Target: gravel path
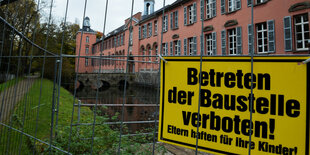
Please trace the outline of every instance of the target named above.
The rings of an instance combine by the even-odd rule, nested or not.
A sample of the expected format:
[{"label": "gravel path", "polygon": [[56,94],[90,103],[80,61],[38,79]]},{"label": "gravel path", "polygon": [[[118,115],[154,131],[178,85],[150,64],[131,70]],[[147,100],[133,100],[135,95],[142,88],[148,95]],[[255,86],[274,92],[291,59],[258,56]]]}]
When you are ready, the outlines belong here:
[{"label": "gravel path", "polygon": [[4,122],[8,121],[8,119],[10,115],[16,104],[24,98],[25,94],[29,91],[33,84],[37,76],[29,76],[31,77],[26,77],[24,80],[20,81],[15,85],[10,87],[11,88],[6,89],[0,93],[0,122],[6,123]]}]

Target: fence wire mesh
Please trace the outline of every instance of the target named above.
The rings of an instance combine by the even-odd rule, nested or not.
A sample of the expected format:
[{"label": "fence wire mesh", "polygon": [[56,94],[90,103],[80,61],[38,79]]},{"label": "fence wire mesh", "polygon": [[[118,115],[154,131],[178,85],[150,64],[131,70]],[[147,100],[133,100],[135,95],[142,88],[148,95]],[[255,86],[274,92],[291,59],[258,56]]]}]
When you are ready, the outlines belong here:
[{"label": "fence wire mesh", "polygon": [[[132,33],[135,22],[133,11],[136,5],[134,0],[131,1],[130,12],[130,17],[126,23],[128,33],[123,38],[123,48],[118,48],[111,42],[112,47],[103,41],[109,39],[109,35],[106,35],[106,24],[109,11],[114,6],[109,6],[109,0],[105,1],[105,8],[103,28],[103,35],[99,35],[95,48],[91,49],[83,44],[85,37],[90,31],[82,28],[67,21],[69,7],[72,1],[66,0],[65,13],[60,25],[55,24],[53,18],[54,0],[8,0],[0,4],[0,11],[0,83],[0,154],[164,154],[166,150],[162,143],[158,142],[157,136],[159,113],[161,58],[164,63],[165,61],[160,54],[168,55],[168,45],[163,44],[165,27],[163,22],[160,26],[161,30],[156,44],[142,46],[138,53],[133,51],[132,42],[138,38],[133,39]],[[83,12],[83,27],[85,22],[89,5],[92,1],[84,0],[84,5],[80,8]],[[251,69],[251,97],[253,93],[253,52],[249,52],[252,58]],[[203,70],[202,62],[206,52],[203,47],[200,53],[200,72]],[[167,12],[164,0],[162,9],[158,13],[163,20]],[[254,25],[250,28],[252,39],[250,44],[254,45]],[[114,49],[114,54],[103,53],[103,49]],[[205,27],[204,22],[201,22],[201,34],[203,37]],[[195,153],[198,154],[198,136],[196,137]],[[198,107],[198,120],[200,120],[200,96]],[[248,118],[252,119],[252,109]],[[198,87],[201,92],[201,80]],[[199,132],[199,121],[196,132]],[[206,1],[201,1],[202,7]],[[253,25],[253,15],[250,21]],[[253,45],[249,50],[254,51]],[[208,42],[202,38],[203,43]],[[251,141],[251,129],[249,139]],[[248,154],[252,154],[250,148]]]},{"label": "fence wire mesh", "polygon": [[[1,8],[2,13],[0,18],[1,30],[1,83],[0,125],[0,148],[1,154],[53,154],[57,153],[72,154],[88,154],[119,153],[117,154],[140,152],[140,153],[151,152],[155,149],[157,130],[158,108],[158,94],[156,89],[158,82],[156,78],[151,81],[148,77],[152,75],[159,76],[157,56],[134,56],[122,51],[117,55],[103,56],[102,54],[97,56],[82,56],[79,51],[74,55],[66,53],[71,44],[67,42],[68,33],[67,16],[69,0],[67,0],[64,20],[57,34],[55,32],[55,25],[52,20],[53,0],[47,1],[20,0],[15,2],[8,0]],[[79,62],[89,61],[89,65],[96,68],[92,75],[93,79],[85,81],[83,74],[79,74]],[[128,67],[134,63],[139,63],[145,66],[139,75],[133,74],[133,69]],[[48,15],[44,18],[48,20],[42,24],[42,18],[38,13],[44,10]],[[132,86],[131,78],[140,78],[140,85]],[[105,76],[117,82],[111,86],[104,81]],[[110,68],[110,73],[103,74],[102,66]],[[85,18],[87,7],[87,0],[85,0],[83,20]],[[106,1],[105,20],[108,12],[108,1]],[[72,92],[74,98],[67,97],[72,95],[61,86]],[[57,39],[57,44],[51,44],[55,39],[55,34]],[[67,69],[73,66],[74,71]],[[83,30],[81,37],[76,39],[83,39]],[[19,11],[14,13],[14,9]],[[105,22],[103,32],[105,32]]]}]

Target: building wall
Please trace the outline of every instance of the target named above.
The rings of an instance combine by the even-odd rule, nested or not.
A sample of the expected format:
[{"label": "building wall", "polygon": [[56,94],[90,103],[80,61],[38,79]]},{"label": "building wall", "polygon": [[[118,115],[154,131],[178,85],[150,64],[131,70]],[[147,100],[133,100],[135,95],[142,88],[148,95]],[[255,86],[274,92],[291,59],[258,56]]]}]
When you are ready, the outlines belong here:
[{"label": "building wall", "polygon": [[[248,1],[244,0],[236,0],[236,6],[234,11],[229,12],[228,0],[225,0],[225,13],[221,12],[223,0],[215,0],[216,8],[215,16],[208,19],[204,19],[203,26],[201,20],[201,0],[185,0],[183,1],[177,1],[173,4],[167,7],[164,14],[168,16],[168,30],[163,33],[163,43],[167,43],[168,51],[166,54],[164,49],[160,49],[162,25],[162,12],[156,12],[143,19],[140,12],[134,16],[139,22],[133,21],[133,42],[131,55],[149,55],[147,51],[151,49],[151,55],[155,55],[155,47],[157,46],[159,51],[163,55],[189,55],[189,46],[193,47],[193,51],[192,55],[200,55],[201,49],[201,31],[203,27],[204,55],[208,55],[206,41],[207,37],[210,33],[209,43],[213,44],[212,55],[249,55],[249,25],[251,22],[251,7],[248,6]],[[254,53],[258,55],[272,55],[301,54],[308,54],[310,49],[297,50],[297,44],[295,20],[303,15],[303,19],[308,18],[308,24],[304,26],[304,31],[308,31],[303,37],[309,40],[309,31],[310,2],[306,0],[267,0],[263,3],[254,5]],[[129,19],[125,19],[125,28],[120,32],[125,34],[124,43],[122,46],[101,51],[103,55],[111,55],[115,54],[119,55],[121,50],[122,57],[127,55],[129,36]],[[129,70],[142,72],[151,71],[158,69],[158,64],[142,63],[141,61],[149,61],[156,62],[156,58],[150,58],[134,57],[134,60],[139,62],[134,63],[134,67]],[[258,52],[263,49],[258,47],[258,35],[257,31],[259,26],[265,26],[266,31],[264,35],[266,35],[265,52]],[[121,72],[125,70],[125,63],[119,63],[122,65],[105,65],[100,69],[105,70]],[[196,21],[189,25],[189,9],[191,5],[196,7]],[[143,34],[142,27],[150,23],[152,24],[152,36],[149,36],[148,30],[146,39],[139,35]],[[171,29],[171,13],[178,11],[178,27]],[[158,28],[158,33],[154,35],[154,21],[157,21]],[[235,39],[235,48],[230,48],[230,38]],[[175,43],[180,44],[179,54],[175,54]],[[285,41],[285,37],[287,37],[286,41],[292,45],[292,49],[286,49]],[[229,37],[231,29],[235,29],[236,37]],[[284,30],[284,22],[290,21],[288,29]],[[105,41],[120,34],[116,33],[106,38]],[[187,24],[185,24],[184,13],[186,7]],[[294,8],[295,4],[306,4]],[[100,51],[96,51],[94,55],[100,55]],[[173,46],[173,53],[171,54],[171,42]],[[235,53],[231,54],[229,49],[233,49]],[[98,70],[98,65],[93,68]],[[193,40],[192,44],[190,46],[190,40]],[[186,51],[184,44],[186,40]],[[223,41],[227,46],[223,46]],[[173,18],[175,21],[175,13]],[[97,42],[94,46],[98,46]],[[131,62],[131,68],[133,65]]]},{"label": "building wall", "polygon": [[[90,56],[94,55],[92,53],[93,42],[94,44],[96,41],[96,33],[94,32],[83,32],[83,35],[81,39],[81,35],[82,35],[81,31],[79,31],[76,36],[76,55],[78,56],[80,55],[81,57],[79,61],[77,57],[76,60],[76,72],[81,73],[92,73],[94,68],[92,66],[91,58],[88,58],[88,60],[86,60],[87,58],[82,57],[85,56]],[[86,53],[86,47],[88,47],[88,53]],[[88,37],[89,38],[88,42],[86,42],[86,38]],[[86,61],[88,61],[88,65],[87,63]],[[77,65],[79,62],[79,66]]]}]

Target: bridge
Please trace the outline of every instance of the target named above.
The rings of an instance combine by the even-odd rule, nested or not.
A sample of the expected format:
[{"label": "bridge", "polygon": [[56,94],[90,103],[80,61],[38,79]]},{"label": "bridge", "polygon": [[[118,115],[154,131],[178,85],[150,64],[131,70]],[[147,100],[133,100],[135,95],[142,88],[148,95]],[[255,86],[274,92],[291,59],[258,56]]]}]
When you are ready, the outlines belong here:
[{"label": "bridge", "polygon": [[[95,73],[86,73],[82,74],[78,74],[78,86],[77,88],[85,87],[89,87],[93,89],[105,87],[116,86],[123,86],[125,83],[125,73],[99,73],[101,74]],[[137,73],[131,73],[127,74],[127,86],[138,85],[144,85],[155,86],[157,85],[159,81],[158,77],[158,73],[154,72],[141,72]],[[99,77],[98,82],[97,81],[97,77],[98,79]]]}]

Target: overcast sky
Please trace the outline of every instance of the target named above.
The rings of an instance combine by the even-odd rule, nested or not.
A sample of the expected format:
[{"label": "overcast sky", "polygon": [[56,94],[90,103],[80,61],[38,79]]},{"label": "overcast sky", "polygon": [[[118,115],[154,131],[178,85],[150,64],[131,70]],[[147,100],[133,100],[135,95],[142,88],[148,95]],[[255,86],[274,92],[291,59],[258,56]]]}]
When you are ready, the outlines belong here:
[{"label": "overcast sky", "polygon": [[[106,30],[106,34],[110,32],[124,24],[124,20],[130,17],[131,11],[131,4],[132,0],[109,0],[107,18]],[[106,0],[88,0],[87,3],[86,14],[90,19],[91,28],[97,31],[103,32],[103,25],[105,9]],[[69,0],[68,21],[73,23],[77,21],[81,26],[83,19],[82,20],[85,0]],[[60,21],[60,19],[64,18],[66,4],[67,0],[54,0],[53,16]],[[135,0],[134,5],[134,9],[133,13],[142,12],[143,14],[144,8],[144,0]],[[155,0],[155,11],[163,7],[163,0]],[[165,0],[166,5],[173,3],[176,0]]]}]

